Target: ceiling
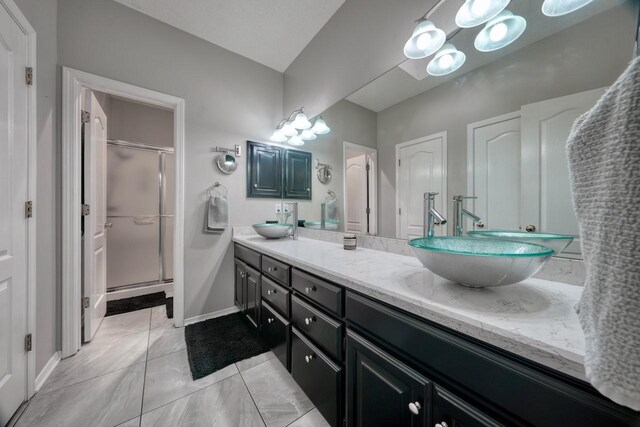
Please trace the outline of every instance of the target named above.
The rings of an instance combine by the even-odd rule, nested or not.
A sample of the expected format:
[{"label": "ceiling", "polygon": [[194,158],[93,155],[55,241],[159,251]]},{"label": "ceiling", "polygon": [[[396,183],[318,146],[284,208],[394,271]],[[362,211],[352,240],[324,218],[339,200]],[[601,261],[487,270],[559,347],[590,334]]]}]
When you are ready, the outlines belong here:
[{"label": "ceiling", "polygon": [[179,29],[281,72],[284,72],[298,55],[346,0],[161,0],[114,0],[120,3]]},{"label": "ceiling", "polygon": [[[446,76],[434,77],[427,74],[426,67],[432,57],[418,60],[407,60],[346,98],[350,101],[375,112],[380,112],[394,105],[438,86],[450,80],[455,79],[473,70],[507,55],[533,43],[587,19],[615,6],[622,4],[625,0],[609,0],[605,2],[594,2],[588,7],[562,17],[551,19],[543,15],[540,7],[543,1],[519,0],[512,0],[508,9],[526,18],[528,23],[527,29],[521,38],[515,43],[505,48],[489,53],[478,52],[473,45],[475,37],[481,27],[462,30],[449,39],[458,49],[466,53],[467,57],[464,66],[457,71]],[[440,23],[439,19],[436,24]]]}]

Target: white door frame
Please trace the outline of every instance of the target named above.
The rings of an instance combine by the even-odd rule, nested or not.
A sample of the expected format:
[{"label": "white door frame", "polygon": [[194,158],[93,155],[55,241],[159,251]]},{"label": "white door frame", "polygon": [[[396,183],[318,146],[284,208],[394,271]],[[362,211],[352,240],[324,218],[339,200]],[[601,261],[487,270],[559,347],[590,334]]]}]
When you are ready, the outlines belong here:
[{"label": "white door frame", "polygon": [[27,222],[27,257],[26,261],[27,271],[27,331],[32,334],[32,351],[27,353],[27,397],[31,398],[35,393],[36,363],[35,364],[36,342],[36,249],[37,245],[36,234],[36,229],[38,206],[36,198],[37,168],[37,114],[36,103],[37,99],[36,54],[36,32],[13,0],[0,0],[0,6],[6,9],[25,35],[27,48],[26,57],[27,65],[33,69],[34,73],[33,85],[28,89],[27,110],[28,160],[28,199],[34,203],[33,217]]},{"label": "white door frame", "polygon": [[375,156],[375,170],[372,176],[374,181],[375,193],[375,199],[373,204],[375,205],[375,234],[377,235],[379,231],[378,222],[379,215],[378,214],[378,162],[377,149],[370,147],[346,141],[343,141],[343,158],[342,162],[343,170],[343,207],[344,205],[343,214],[343,227],[346,227],[347,221],[347,186],[346,181],[347,159],[347,150],[352,149]]},{"label": "white door frame", "polygon": [[62,218],[62,357],[66,358],[76,353],[81,347],[81,212],[81,131],[80,109],[81,89],[86,88],[170,109],[174,111],[174,135],[176,170],[175,181],[176,197],[174,243],[174,321],[176,326],[184,326],[184,211],[185,103],[184,99],[69,68],[63,66],[62,109],[62,175],[63,182]]},{"label": "white door frame", "polygon": [[398,213],[400,205],[400,195],[397,187],[400,180],[400,169],[398,165],[400,157],[400,152],[401,148],[425,142],[433,139],[442,138],[443,142],[443,180],[445,188],[445,193],[440,195],[443,199],[443,210],[442,215],[447,219],[448,203],[447,195],[448,183],[447,158],[447,131],[443,131],[398,144],[395,147],[395,184],[396,188],[395,195],[395,210],[394,215],[396,227],[396,238],[401,238],[401,226]]}]

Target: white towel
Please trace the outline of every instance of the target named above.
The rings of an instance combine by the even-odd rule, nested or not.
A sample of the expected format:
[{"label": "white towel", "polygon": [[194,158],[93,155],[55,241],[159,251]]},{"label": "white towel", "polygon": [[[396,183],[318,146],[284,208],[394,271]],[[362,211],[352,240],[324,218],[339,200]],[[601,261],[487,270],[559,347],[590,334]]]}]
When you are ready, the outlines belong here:
[{"label": "white towel", "polygon": [[574,206],[579,223],[583,254],[587,271],[584,291],[577,310],[586,341],[585,365],[587,378],[597,390],[615,402],[640,411],[640,58],[636,58],[624,73],[609,89],[592,109],[577,120],[569,137],[568,152]]},{"label": "white towel", "polygon": [[207,207],[207,221],[205,231],[210,232],[217,232],[224,231],[228,226],[228,200],[226,196],[214,195],[210,195]]},{"label": "white towel", "polygon": [[332,199],[333,200],[326,200],[325,205],[326,221],[337,221],[338,219],[337,207],[336,200]]}]

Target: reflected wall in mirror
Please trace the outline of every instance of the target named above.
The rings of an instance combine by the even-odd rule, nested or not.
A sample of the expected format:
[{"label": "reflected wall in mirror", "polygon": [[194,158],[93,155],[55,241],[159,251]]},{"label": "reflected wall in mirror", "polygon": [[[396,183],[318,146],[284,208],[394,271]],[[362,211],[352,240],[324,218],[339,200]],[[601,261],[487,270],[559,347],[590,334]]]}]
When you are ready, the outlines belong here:
[{"label": "reflected wall in mirror", "polygon": [[[461,29],[449,36],[449,42],[466,54],[466,63],[453,73],[437,77],[428,74],[426,68],[433,56],[418,60],[407,60],[322,113],[332,124],[331,138],[323,142],[323,158],[335,158],[337,153],[345,152],[346,143],[365,145],[376,153],[376,200],[361,182],[365,176],[351,173],[345,153],[343,162],[335,162],[332,186],[343,206],[339,207],[342,222],[346,211],[346,226],[339,229],[365,233],[366,218],[349,212],[362,212],[365,196],[369,196],[369,232],[387,237],[410,238],[423,235],[423,192],[436,192],[435,209],[448,219],[446,225],[436,225],[436,235],[454,235],[456,224],[464,231],[501,229],[544,232],[578,236],[577,223],[573,213],[565,149],[568,134],[575,119],[593,106],[604,90],[616,80],[632,58],[638,22],[638,2],[631,0],[611,0],[594,2],[582,9],[560,17],[546,17],[541,10],[542,0],[512,0],[507,9],[527,20],[526,31],[512,44],[491,52],[479,52],[473,42],[483,26]],[[579,257],[579,243],[577,239],[562,254]],[[454,196],[474,196],[455,205]],[[462,212],[461,224],[456,222],[454,212]]]}]

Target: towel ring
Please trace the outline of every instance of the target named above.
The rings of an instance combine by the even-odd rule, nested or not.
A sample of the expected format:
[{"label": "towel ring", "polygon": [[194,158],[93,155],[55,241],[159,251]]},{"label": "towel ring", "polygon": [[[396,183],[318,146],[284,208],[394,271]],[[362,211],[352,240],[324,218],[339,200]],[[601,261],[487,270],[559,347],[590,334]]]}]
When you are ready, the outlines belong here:
[{"label": "towel ring", "polygon": [[[327,192],[328,196],[330,196],[332,200],[337,200],[337,196],[336,195],[332,190],[328,190]],[[329,200],[328,197],[327,200]]]},{"label": "towel ring", "polygon": [[214,185],[207,190],[208,195],[210,196],[214,195],[213,190],[219,188],[217,187],[222,187],[223,190],[224,188],[224,194],[223,194],[226,198],[228,195],[228,188],[219,182],[215,182]]}]

